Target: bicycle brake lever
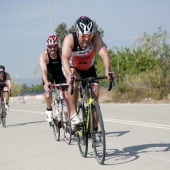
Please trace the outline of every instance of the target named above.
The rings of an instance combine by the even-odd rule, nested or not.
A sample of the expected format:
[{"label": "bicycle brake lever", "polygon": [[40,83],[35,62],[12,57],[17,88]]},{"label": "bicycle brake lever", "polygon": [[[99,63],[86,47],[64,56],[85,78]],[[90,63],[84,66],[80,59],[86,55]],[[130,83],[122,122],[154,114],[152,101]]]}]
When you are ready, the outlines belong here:
[{"label": "bicycle brake lever", "polygon": [[110,80],[108,87],[108,91],[110,91],[111,90],[113,86],[115,86],[114,78],[113,77],[113,73],[110,71],[108,74],[110,78],[111,76],[112,80],[111,82]]}]

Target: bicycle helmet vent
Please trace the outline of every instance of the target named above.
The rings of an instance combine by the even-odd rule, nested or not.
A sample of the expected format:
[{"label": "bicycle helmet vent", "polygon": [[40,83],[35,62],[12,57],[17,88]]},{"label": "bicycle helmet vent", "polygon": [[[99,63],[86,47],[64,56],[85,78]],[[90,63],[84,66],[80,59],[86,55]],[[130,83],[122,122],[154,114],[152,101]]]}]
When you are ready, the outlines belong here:
[{"label": "bicycle helmet vent", "polygon": [[83,34],[93,34],[94,32],[94,25],[92,20],[86,16],[81,16],[77,21],[75,27],[78,33]]},{"label": "bicycle helmet vent", "polygon": [[59,40],[58,36],[54,35],[50,35],[52,36],[48,36],[46,39],[46,45],[58,45],[59,44]]}]

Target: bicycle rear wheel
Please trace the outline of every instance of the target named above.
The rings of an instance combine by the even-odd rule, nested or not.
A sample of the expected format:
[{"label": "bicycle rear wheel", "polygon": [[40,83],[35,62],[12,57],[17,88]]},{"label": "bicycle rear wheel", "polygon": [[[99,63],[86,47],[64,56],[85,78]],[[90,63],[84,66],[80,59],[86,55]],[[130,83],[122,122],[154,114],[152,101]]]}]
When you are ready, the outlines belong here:
[{"label": "bicycle rear wheel", "polygon": [[83,119],[82,123],[83,122],[81,125],[77,126],[77,141],[79,149],[80,152],[83,157],[86,157],[88,149],[88,133],[86,132],[85,119],[84,121],[85,110],[84,105],[83,107],[79,101],[78,106],[78,107],[77,111],[79,115],[82,115],[82,121]]},{"label": "bicycle rear wheel", "polygon": [[[90,109],[92,114],[91,115],[91,127],[93,127],[91,130],[92,132],[92,142],[94,150],[97,160],[99,164],[104,164],[106,151],[106,147],[105,132],[103,120],[99,104],[95,101],[94,100],[93,104],[92,104]],[[98,128],[94,129],[93,125],[94,125],[94,117],[98,120]],[[95,116],[93,117],[94,114]],[[100,138],[100,142],[99,140]]]},{"label": "bicycle rear wheel", "polygon": [[71,127],[70,114],[68,113],[67,108],[64,101],[63,100],[62,109],[62,114],[63,112],[62,116],[63,124],[64,136],[64,140],[69,146],[71,143],[72,130]]}]

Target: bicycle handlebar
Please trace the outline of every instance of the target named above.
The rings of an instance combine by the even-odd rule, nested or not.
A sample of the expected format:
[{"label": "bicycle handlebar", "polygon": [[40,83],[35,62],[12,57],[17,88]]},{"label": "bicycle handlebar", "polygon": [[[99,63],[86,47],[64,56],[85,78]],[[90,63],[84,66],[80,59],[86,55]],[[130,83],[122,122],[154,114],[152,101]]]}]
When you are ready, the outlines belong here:
[{"label": "bicycle handlebar", "polygon": [[[76,81],[89,82],[91,82],[95,80],[103,79],[107,79],[107,77],[105,76],[101,76],[97,77],[93,77],[85,78],[76,79]],[[109,82],[108,87],[108,91],[110,91],[111,90],[113,86],[115,86],[114,80],[113,80]]]},{"label": "bicycle handlebar", "polygon": [[[60,83],[58,84],[50,84],[49,83],[48,88],[51,89],[51,87],[68,87],[68,84],[66,83]],[[49,91],[47,94],[47,97],[49,97]]]},{"label": "bicycle handlebar", "polygon": [[[76,79],[75,81],[90,82],[95,81],[93,80],[105,79],[108,77],[106,76],[99,76],[97,77],[92,77],[84,78]],[[115,87],[114,76],[113,78],[113,73],[110,71],[108,74],[111,79],[111,80],[108,85],[108,91],[110,91],[111,90],[114,85]],[[72,74],[71,79],[71,93],[70,94],[72,95],[74,91],[74,77]]]},{"label": "bicycle handlebar", "polygon": [[66,83],[62,83],[58,84],[50,84],[51,87],[67,87],[69,85]]}]

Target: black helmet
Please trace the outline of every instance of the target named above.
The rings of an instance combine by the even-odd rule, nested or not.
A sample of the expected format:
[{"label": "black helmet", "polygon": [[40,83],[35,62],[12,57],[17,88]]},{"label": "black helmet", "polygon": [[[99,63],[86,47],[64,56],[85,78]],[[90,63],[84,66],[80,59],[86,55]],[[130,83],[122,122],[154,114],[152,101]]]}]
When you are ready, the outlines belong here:
[{"label": "black helmet", "polygon": [[2,65],[0,65],[0,71],[5,71],[5,67]]},{"label": "black helmet", "polygon": [[75,27],[78,33],[83,34],[93,34],[94,32],[94,25],[92,20],[86,16],[81,16],[76,22],[76,23]]}]

